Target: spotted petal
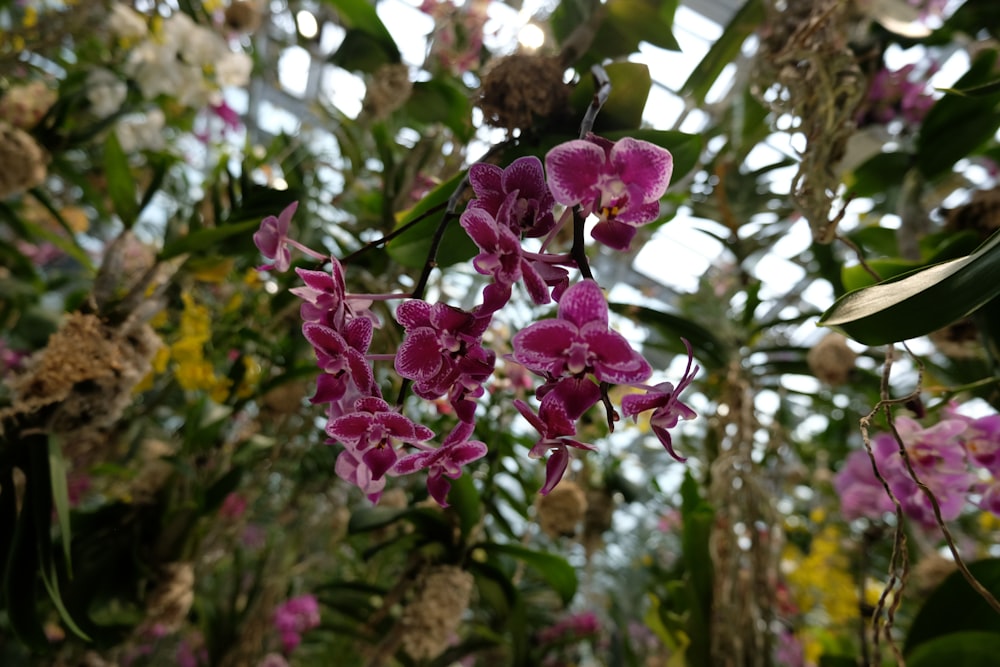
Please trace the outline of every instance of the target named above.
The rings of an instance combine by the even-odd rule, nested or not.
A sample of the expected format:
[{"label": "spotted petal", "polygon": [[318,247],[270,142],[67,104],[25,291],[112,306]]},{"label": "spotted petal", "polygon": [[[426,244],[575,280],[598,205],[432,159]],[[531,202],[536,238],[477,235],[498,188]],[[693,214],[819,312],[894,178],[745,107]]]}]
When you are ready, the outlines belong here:
[{"label": "spotted petal", "polygon": [[609,159],[613,170],[620,175],[621,180],[629,186],[630,192],[638,190],[643,193],[642,204],[658,201],[664,194],[670,182],[673,166],[673,159],[671,153],[665,149],[649,142],[626,137],[617,141],[611,149]]},{"label": "spotted petal", "polygon": [[546,154],[545,162],[548,185],[556,202],[569,206],[588,202],[598,195],[597,187],[601,176],[605,169],[606,158],[604,150],[595,144],[584,140],[571,140],[555,147]]},{"label": "spotted petal", "polygon": [[587,279],[575,284],[566,291],[560,300],[558,310],[558,317],[581,328],[585,325],[597,325],[606,329],[609,321],[607,302],[599,286],[592,280]]}]

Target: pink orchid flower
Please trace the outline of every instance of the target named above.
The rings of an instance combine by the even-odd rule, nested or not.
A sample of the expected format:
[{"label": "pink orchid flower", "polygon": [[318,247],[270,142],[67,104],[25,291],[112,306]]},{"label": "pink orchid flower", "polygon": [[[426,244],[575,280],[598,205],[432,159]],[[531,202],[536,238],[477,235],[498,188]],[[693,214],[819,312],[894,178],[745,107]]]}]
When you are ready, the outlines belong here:
[{"label": "pink orchid flower", "polygon": [[582,215],[596,214],[600,221],[591,234],[596,240],[614,249],[627,251],[638,227],[659,217],[659,201],[669,185],[673,167],[673,158],[669,151],[646,141],[624,138],[615,142],[590,134],[586,139],[569,141],[551,149],[545,159],[549,187],[556,202],[569,206],[580,205]]}]

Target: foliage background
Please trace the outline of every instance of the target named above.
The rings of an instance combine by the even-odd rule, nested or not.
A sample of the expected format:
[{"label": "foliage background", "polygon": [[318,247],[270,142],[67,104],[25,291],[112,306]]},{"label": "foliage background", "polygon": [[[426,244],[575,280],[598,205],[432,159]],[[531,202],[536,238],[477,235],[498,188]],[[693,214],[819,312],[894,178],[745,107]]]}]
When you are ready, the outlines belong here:
[{"label": "foliage background", "polygon": [[[846,520],[833,481],[850,452],[866,447],[858,420],[872,413],[872,432],[889,428],[889,411],[935,423],[951,400],[975,416],[997,410],[997,261],[998,11],[991,0],[940,3],[788,2],[749,0],[735,11],[683,81],[667,84],[662,68],[698,49],[675,24],[690,11],[674,2],[426,3],[403,33],[384,8],[364,2],[53,2],[0,5],[0,371],[0,562],[3,566],[0,660],[3,664],[175,664],[798,665],[993,663],[1000,617],[954,570],[959,555],[986,589],[997,590],[997,521],[974,491],[946,535],[892,515]],[[558,491],[541,500],[542,466],[526,457],[534,439],[510,404],[526,393],[516,368],[501,363],[476,432],[491,453],[454,484],[446,511],[429,502],[421,480],[401,479],[376,508],[333,474],[335,449],[324,444],[322,412],[309,403],[316,362],[300,331],[294,274],[263,273],[251,237],[262,219],[299,200],[295,238],[349,261],[349,291],[371,293],[411,289],[424,266],[437,218],[428,218],[378,249],[357,252],[449,198],[469,164],[487,155],[501,165],[575,137],[594,93],[591,65],[602,65],[612,85],[594,132],[645,139],[672,150],[676,170],[658,222],[644,228],[629,254],[588,248],[596,277],[609,294],[617,322],[669,381],[684,369],[684,337],[702,369],[687,399],[700,415],[674,433],[687,464],[674,463],[642,424],[608,429],[596,416],[586,428],[601,450],[578,461]],[[467,307],[482,283],[467,263],[476,250],[453,224],[438,253],[428,296]],[[320,614],[291,649],[283,640],[274,610],[302,595],[316,596]],[[958,259],[945,274],[915,273],[881,299],[853,290],[939,262]],[[489,338],[502,353],[513,332],[547,314],[524,303]],[[471,578],[470,599],[422,601],[431,571],[459,589]],[[447,629],[439,654],[415,656],[411,637]],[[409,404],[438,433],[448,421],[442,405]],[[517,43],[518,29],[530,21],[546,37],[536,51]],[[511,64],[514,52],[549,63],[521,73]],[[393,350],[402,335],[388,326],[378,332],[378,348]],[[852,340],[830,339],[819,316]],[[398,389],[399,379],[380,366],[383,386]]]}]

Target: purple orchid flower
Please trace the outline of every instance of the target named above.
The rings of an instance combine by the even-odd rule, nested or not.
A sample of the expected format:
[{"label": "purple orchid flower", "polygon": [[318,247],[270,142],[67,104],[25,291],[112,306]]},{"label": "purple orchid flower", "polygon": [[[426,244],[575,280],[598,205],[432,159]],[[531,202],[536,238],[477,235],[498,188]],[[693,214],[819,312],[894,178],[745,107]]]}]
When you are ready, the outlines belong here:
[{"label": "purple orchid flower", "polygon": [[625,416],[635,418],[638,414],[647,410],[653,410],[650,420],[651,428],[667,451],[676,460],[682,462],[687,458],[678,455],[672,446],[672,438],[668,429],[675,427],[680,419],[691,419],[697,416],[694,410],[679,400],[679,395],[693,380],[701,368],[693,363],[693,356],[690,344],[686,339],[682,339],[685,345],[688,357],[686,369],[676,387],[670,382],[659,383],[653,387],[644,387],[647,393],[626,395],[622,400],[622,410]]},{"label": "purple orchid flower", "polygon": [[330,273],[296,267],[296,272],[303,281],[303,286],[292,288],[288,290],[303,300],[300,310],[301,318],[306,322],[319,322],[340,331],[348,320],[357,317],[368,318],[376,328],[380,325],[378,318],[370,309],[372,300],[352,297],[347,294],[343,266],[336,258],[330,257],[331,266]]},{"label": "purple orchid flower", "polygon": [[[484,275],[491,275],[499,289],[498,294],[504,293],[509,298],[511,286],[523,280],[529,295],[535,304],[543,305],[549,302],[550,298],[546,283],[533,264],[525,255],[522,249],[520,239],[505,225],[498,223],[490,213],[483,208],[470,208],[461,215],[460,223],[482,252],[473,259],[473,265],[478,272]],[[484,306],[492,312],[499,309],[506,302],[506,298],[496,306],[501,297],[491,294],[486,295]]]},{"label": "purple orchid flower", "polygon": [[343,336],[331,327],[313,322],[303,323],[303,336],[313,345],[320,368],[323,372],[318,381],[316,396],[312,402],[331,402],[342,398],[347,390],[348,383],[353,381],[360,391],[367,395],[371,395],[378,391],[372,370],[364,356],[371,343],[373,331],[371,321],[360,318],[351,321],[344,328]]},{"label": "purple orchid flower", "polygon": [[600,381],[618,384],[644,381],[653,373],[650,365],[620,334],[609,329],[609,317],[607,303],[597,283],[588,279],[575,284],[564,293],[559,303],[557,318],[536,322],[518,332],[513,338],[513,360],[533,371],[554,378],[592,374]]},{"label": "purple orchid flower", "polygon": [[473,424],[465,422],[460,422],[444,441],[441,447],[417,452],[400,458],[389,472],[390,475],[406,475],[421,470],[428,470],[427,485],[428,491],[441,507],[448,507],[447,497],[451,487],[449,479],[458,479],[462,474],[462,466],[486,456],[488,449],[483,442],[468,439],[473,433]]},{"label": "purple orchid flower", "polygon": [[546,453],[550,454],[546,467],[546,479],[540,491],[540,495],[546,495],[559,484],[568,466],[570,458],[569,447],[591,451],[596,451],[596,446],[578,441],[570,436],[576,435],[575,419],[570,416],[560,401],[552,401],[541,405],[538,415],[534,413],[528,404],[519,399],[515,399],[514,406],[521,414],[539,433],[541,437],[528,453],[531,458],[542,458]]},{"label": "purple orchid flower", "polygon": [[[482,336],[489,324],[490,318],[439,303],[432,304],[417,299],[401,304],[396,312],[397,321],[406,329],[406,336],[395,357],[395,367],[400,376],[414,381],[414,392],[423,398],[434,399],[446,394],[452,397],[453,405],[476,391],[492,372],[496,354],[482,346]],[[471,413],[464,409],[458,414],[464,420],[471,419]]]},{"label": "purple orchid flower", "polygon": [[335,473],[343,480],[359,488],[369,499],[373,504],[378,502],[386,484],[386,477],[382,476],[376,479],[368,465],[363,462],[357,453],[346,447],[338,456],[335,465]]},{"label": "purple orchid flower", "polygon": [[397,461],[396,443],[417,445],[433,437],[433,432],[425,426],[415,423],[388,405],[382,398],[366,397],[358,400],[355,405],[356,412],[344,415],[327,424],[326,432],[334,442],[340,442],[353,451],[371,471],[372,480],[378,481]]},{"label": "purple orchid flower", "polygon": [[655,220],[659,215],[659,201],[669,185],[673,167],[673,158],[669,151],[649,142],[628,138],[613,142],[590,134],[586,139],[569,141],[551,149],[545,159],[549,187],[556,202],[569,206],[580,205],[582,215],[596,214],[601,219],[592,232],[594,239],[616,250],[627,250],[639,226]]},{"label": "purple orchid flower", "polygon": [[[480,162],[470,166],[469,181],[476,196],[469,204],[469,209],[482,209],[496,220],[505,222],[517,237],[542,237],[554,228],[555,222],[552,211],[554,203],[553,198],[546,185],[541,161],[535,156],[525,156],[514,161],[504,169],[494,165]],[[505,214],[500,216],[502,207]]]},{"label": "purple orchid flower", "polygon": [[273,260],[274,264],[261,267],[261,269],[274,269],[282,272],[287,271],[290,266],[291,260],[290,250],[287,246],[289,225],[292,217],[297,209],[299,202],[295,201],[290,204],[276,217],[272,215],[264,218],[258,231],[254,233],[253,239],[257,247],[266,258]]},{"label": "purple orchid flower", "polygon": [[[964,451],[956,436],[961,432],[953,420],[947,425],[944,421],[926,430],[918,423],[904,416],[896,419],[897,430],[903,440],[912,465],[920,479],[936,496],[943,520],[951,520],[958,517],[965,505],[968,492],[976,477],[968,471],[964,459]],[[926,528],[933,528],[937,523],[930,501],[912,478],[903,461],[896,437],[888,433],[881,433],[872,438],[872,451],[880,472],[907,516]]]},{"label": "purple orchid flower", "polygon": [[836,474],[833,481],[834,487],[840,497],[841,511],[845,519],[852,520],[862,517],[880,520],[884,514],[893,511],[894,505],[882,484],[875,476],[868,453],[862,450],[849,453],[843,466]]}]

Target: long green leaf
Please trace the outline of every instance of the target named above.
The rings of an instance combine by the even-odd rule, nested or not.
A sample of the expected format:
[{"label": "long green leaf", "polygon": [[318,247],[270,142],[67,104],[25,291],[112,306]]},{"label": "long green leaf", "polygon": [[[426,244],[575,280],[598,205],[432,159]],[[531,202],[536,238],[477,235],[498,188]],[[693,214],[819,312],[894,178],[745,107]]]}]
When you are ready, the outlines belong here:
[{"label": "long green leaf", "polygon": [[[386,246],[389,256],[398,263],[408,268],[419,269],[428,261],[433,236],[445,213],[433,214],[418,222],[397,237],[388,242]],[[476,246],[459,224],[457,218],[449,221],[435,259],[437,266],[445,267],[470,259],[476,254]],[[464,177],[464,173],[459,173],[448,181],[438,186],[411,209],[397,215],[397,229],[409,224],[433,208],[447,202]]]},{"label": "long green leaf", "polygon": [[[996,91],[974,97],[947,94],[933,105],[923,120],[916,144],[916,158],[917,166],[926,178],[930,179],[949,171],[958,160],[967,156],[993,137],[1000,126],[1000,92]],[[983,51],[972,64],[969,70],[954,86],[960,89],[972,88],[993,82],[995,78],[993,67],[997,57],[997,50]]]},{"label": "long green leaf", "polygon": [[166,260],[188,252],[203,251],[220,244],[220,242],[240,234],[247,234],[261,225],[259,218],[232,223],[227,223],[222,226],[204,228],[190,233],[177,239],[169,244],[162,251],[159,260]]},{"label": "long green leaf", "polygon": [[995,234],[971,255],[908,273],[872,286],[850,292],[841,297],[821,316],[819,324],[837,330],[865,345],[882,345],[925,335],[970,315],[1000,294],[1000,234]]},{"label": "long green leaf", "polygon": [[944,665],[952,665],[956,667],[996,667],[1000,651],[1000,635],[986,632],[958,632],[937,639],[922,645],[905,660],[908,667],[940,667]]},{"label": "long green leaf", "polygon": [[348,28],[354,28],[363,32],[375,39],[379,47],[392,57],[393,62],[398,62],[400,58],[399,50],[391,35],[377,14],[374,4],[364,0],[326,0],[326,3],[334,7],[339,12],[342,23]]},{"label": "long green leaf", "polygon": [[747,37],[757,30],[764,17],[764,7],[761,0],[748,0],[734,16],[706,55],[695,68],[681,87],[680,93],[685,99],[690,98],[695,102],[703,102],[707,94],[726,66],[734,61]]},{"label": "long green leaf", "polygon": [[121,146],[114,132],[110,132],[105,143],[104,152],[104,168],[107,181],[108,192],[114,207],[115,211],[127,229],[132,227],[138,217],[139,207],[135,182],[128,163],[128,158]]},{"label": "long green leaf", "polygon": [[[953,633],[974,631],[987,633],[1000,638],[1000,618],[983,598],[973,589],[959,572],[955,571],[928,597],[914,619],[904,645],[904,654],[916,653],[917,649],[924,644]],[[1000,595],[1000,559],[992,558],[968,564],[970,572],[984,587],[995,595]]]},{"label": "long green leaf", "polygon": [[49,438],[48,447],[49,469],[54,508],[56,513],[67,571],[71,574],[71,544],[70,511],[67,481],[67,466],[62,454],[60,442],[58,435],[52,434]]},{"label": "long green leaf", "polygon": [[564,604],[568,604],[575,595],[578,584],[576,570],[562,557],[554,554],[535,551],[516,544],[501,544],[491,543],[479,545],[489,554],[505,555],[521,561],[530,567],[549,584],[562,599]]}]

